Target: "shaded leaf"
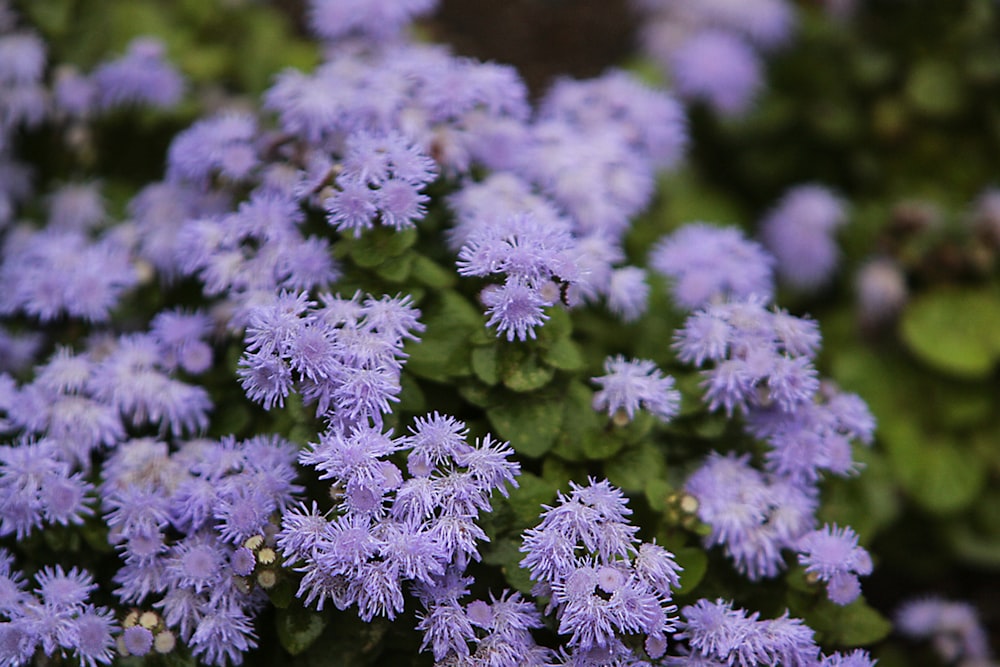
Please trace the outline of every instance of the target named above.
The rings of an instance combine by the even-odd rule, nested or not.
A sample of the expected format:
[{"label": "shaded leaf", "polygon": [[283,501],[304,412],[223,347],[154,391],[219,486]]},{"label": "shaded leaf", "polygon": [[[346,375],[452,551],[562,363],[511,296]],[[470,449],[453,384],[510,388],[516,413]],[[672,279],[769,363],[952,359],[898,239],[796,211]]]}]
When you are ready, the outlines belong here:
[{"label": "shaded leaf", "polygon": [[323,614],[300,608],[278,609],[276,616],[276,622],[278,637],[282,647],[292,655],[298,655],[310,647],[322,633],[326,625],[326,621]]}]

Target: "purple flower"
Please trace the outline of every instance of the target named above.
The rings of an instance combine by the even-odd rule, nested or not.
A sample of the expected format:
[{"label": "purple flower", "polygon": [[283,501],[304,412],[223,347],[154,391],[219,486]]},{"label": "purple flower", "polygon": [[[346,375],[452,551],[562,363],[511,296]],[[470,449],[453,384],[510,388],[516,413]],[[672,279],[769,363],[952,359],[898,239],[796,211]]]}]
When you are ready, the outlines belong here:
[{"label": "purple flower", "polygon": [[877,661],[871,658],[867,652],[861,649],[857,649],[848,654],[836,653],[823,657],[820,667],[874,667]]},{"label": "purple flower", "polygon": [[308,17],[310,26],[319,37],[332,41],[345,38],[352,35],[361,35],[375,42],[379,42],[395,37],[417,16],[431,11],[437,4],[436,0],[310,0]]},{"label": "purple flower", "polygon": [[45,44],[37,35],[29,32],[12,32],[7,34],[0,35],[0,89],[5,88],[13,84],[24,84],[37,82],[41,80],[44,70],[46,61]]},{"label": "purple flower", "polygon": [[670,58],[670,69],[678,94],[685,99],[705,101],[714,111],[726,116],[738,116],[747,112],[763,84],[762,64],[753,48],[739,36],[723,30],[705,29],[689,37],[674,50]]},{"label": "purple flower", "polygon": [[631,218],[645,207],[651,198],[654,188],[652,164],[642,153],[631,146],[624,130],[620,127],[606,126],[591,129],[586,142],[579,141],[580,128],[561,118],[541,121],[532,127],[532,141],[522,154],[519,171],[555,201],[575,224],[574,231],[580,235],[596,234],[616,242],[630,225]]},{"label": "purple flower", "polygon": [[761,664],[800,666],[814,665],[819,656],[819,650],[813,639],[813,632],[798,619],[789,618],[787,614],[772,620],[760,620],[756,612],[748,614],[745,610],[734,609],[731,603],[719,599],[714,602],[703,599],[681,610],[684,619],[682,632],[676,635],[676,639],[685,639],[692,650],[706,658],[717,660],[724,664],[756,665]]},{"label": "purple flower", "polygon": [[536,338],[535,328],[541,326],[549,318],[543,308],[553,303],[546,299],[536,290],[522,281],[512,277],[502,285],[492,285],[485,288],[480,295],[480,299],[487,308],[487,326],[496,326],[498,336],[505,333],[508,341],[512,341],[516,338],[521,341]]},{"label": "purple flower", "polygon": [[857,544],[858,538],[851,528],[826,525],[822,528],[802,536],[796,544],[799,562],[806,566],[806,572],[827,583],[828,596],[834,602],[840,605],[847,605],[859,596],[860,592],[859,576],[865,576],[872,573],[873,565],[868,552]]},{"label": "purple flower", "polygon": [[3,249],[3,263],[0,267],[0,279],[6,286],[0,298],[0,312],[9,314],[20,311],[44,321],[50,321],[64,315],[98,322],[107,320],[120,297],[138,282],[130,251],[117,237],[109,236],[93,242],[78,230],[48,230],[8,236]]},{"label": "purple flower", "polygon": [[49,200],[49,226],[59,227],[81,231],[92,229],[105,220],[106,215],[105,204],[101,195],[98,183],[83,183],[64,185],[52,193]]},{"label": "purple flower", "polygon": [[607,289],[607,296],[608,308],[626,322],[631,322],[638,319],[647,309],[649,292],[650,288],[646,281],[646,272],[636,267],[629,266],[616,269],[612,272]]},{"label": "purple flower", "polygon": [[836,268],[839,254],[834,233],[846,220],[844,203],[826,188],[816,185],[802,185],[789,190],[760,223],[762,241],[775,258],[775,264],[778,275],[784,282],[799,290],[815,290],[828,282]]},{"label": "purple flower", "polygon": [[859,314],[863,324],[867,326],[880,325],[891,321],[902,309],[909,297],[909,290],[903,268],[893,259],[876,257],[867,261],[858,269],[854,280],[856,297]]},{"label": "purple flower", "polygon": [[683,308],[690,310],[705,306],[714,301],[725,298],[743,299],[756,296],[769,301],[773,292],[772,266],[773,260],[761,245],[747,239],[738,229],[730,227],[717,227],[704,223],[690,223],[660,240],[652,249],[649,260],[650,268],[672,279],[671,290],[675,302]]},{"label": "purple flower", "polygon": [[134,625],[124,630],[123,635],[123,645],[129,655],[144,656],[152,649],[153,641],[153,633],[148,629],[139,625]]},{"label": "purple flower", "polygon": [[594,410],[606,410],[609,416],[613,418],[620,412],[624,413],[629,421],[634,420],[636,410],[641,408],[650,412],[664,422],[668,422],[677,414],[680,404],[680,394],[674,387],[673,377],[663,375],[651,360],[627,360],[621,355],[614,357],[608,357],[604,363],[605,376],[591,378],[593,382],[601,386],[601,390],[595,393],[593,400]]},{"label": "purple flower", "polygon": [[110,664],[115,656],[114,650],[115,640],[113,635],[118,629],[112,612],[105,608],[88,605],[72,621],[71,641],[74,655],[85,667],[93,667],[97,664]]},{"label": "purple flower", "polygon": [[64,572],[61,566],[50,567],[46,566],[34,575],[37,586],[36,592],[41,598],[44,604],[54,612],[67,611],[74,611],[82,609],[91,592],[97,589],[97,584],[93,583],[93,578],[88,572],[80,570],[75,567],[68,572]]},{"label": "purple flower", "polygon": [[561,78],[550,87],[541,103],[539,112],[541,117],[563,119],[577,126],[583,132],[602,130],[609,126],[619,126],[631,143],[658,167],[670,167],[676,164],[682,156],[687,140],[684,114],[680,105],[666,93],[646,87],[629,73],[619,70],[611,70],[600,77],[583,81]]},{"label": "purple flower", "polygon": [[725,457],[715,452],[685,483],[685,490],[698,500],[697,517],[712,527],[705,541],[709,545],[723,545],[738,569],[752,580],[774,576],[785,566],[780,550],[795,546],[798,539],[812,528],[817,501],[814,491],[803,489],[783,480],[770,480],[748,464],[748,455],[738,458],[731,454]]},{"label": "purple flower", "polygon": [[745,412],[753,408],[765,408],[774,405],[782,411],[791,413],[811,400],[820,387],[816,371],[810,360],[819,344],[818,328],[814,322],[793,317],[781,311],[774,312],[766,310],[761,300],[754,298],[744,302],[717,303],[691,315],[680,330],[676,331],[674,346],[681,361],[700,363],[714,359],[716,366],[703,372],[706,391],[705,399],[713,410],[723,406],[729,415],[737,408]]},{"label": "purple flower", "polygon": [[116,60],[102,64],[93,71],[92,78],[97,87],[99,105],[105,109],[131,105],[146,105],[163,108],[172,107],[180,101],[184,88],[184,80],[177,70],[165,60],[164,45],[157,38],[141,37],[133,40],[129,45],[125,55]]},{"label": "purple flower", "polygon": [[200,120],[176,136],[171,144],[167,158],[167,175],[169,180],[185,180],[205,188],[214,174],[232,182],[244,181],[259,163],[254,143],[257,133],[256,119],[251,114],[240,112],[222,112],[208,118]]},{"label": "purple flower", "polygon": [[931,639],[938,655],[946,662],[968,660],[974,665],[980,660],[985,662],[991,659],[989,638],[979,619],[976,609],[968,602],[950,601],[933,596],[910,600],[901,605],[895,615],[896,626],[903,635],[918,639]]}]

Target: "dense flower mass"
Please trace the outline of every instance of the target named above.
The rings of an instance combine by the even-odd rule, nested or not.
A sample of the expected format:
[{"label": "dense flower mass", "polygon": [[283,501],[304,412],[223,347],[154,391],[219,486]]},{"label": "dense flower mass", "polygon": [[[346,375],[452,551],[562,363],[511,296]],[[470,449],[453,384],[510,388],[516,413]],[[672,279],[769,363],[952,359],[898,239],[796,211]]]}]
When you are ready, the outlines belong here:
[{"label": "dense flower mass", "polygon": [[[889,633],[888,623],[863,599],[861,579],[873,573],[872,525],[847,526],[828,481],[864,469],[854,446],[874,444],[876,419],[863,400],[820,374],[831,371],[850,388],[852,367],[821,358],[819,320],[775,304],[779,283],[803,298],[834,293],[847,200],[819,183],[793,187],[761,218],[758,243],[739,227],[677,220],[697,211],[673,190],[692,139],[763,111],[770,55],[792,43],[805,8],[783,0],[638,0],[644,48],[669,74],[667,89],[618,67],[583,81],[559,75],[546,91],[531,91],[513,67],[456,55],[412,23],[438,8],[436,0],[306,0],[297,27],[318,39],[262,77],[255,59],[229,66],[225,46],[200,51],[198,41],[213,33],[213,3],[166,3],[148,16],[185,16],[199,28],[165,37],[112,35],[123,51],[104,55],[45,41],[71,31],[68,16],[43,3],[19,13],[0,0],[0,667],[152,661],[218,667],[283,660],[412,661],[411,651],[441,667],[874,666],[866,647]],[[926,597],[904,604],[895,618],[901,633],[931,641],[944,659],[964,667],[984,667],[992,657],[973,607]],[[908,298],[908,263],[874,259],[857,278],[861,311],[868,328],[892,321]],[[288,28],[269,3],[255,3],[242,30],[269,49]],[[967,227],[1000,248],[997,193],[987,189],[967,217]],[[986,409],[961,404],[947,418],[971,429]],[[260,99],[243,89],[237,71],[252,74]],[[131,24],[132,14],[118,6],[108,24]],[[994,261],[991,254],[966,261],[969,274]],[[56,61],[79,50],[89,64]]]}]

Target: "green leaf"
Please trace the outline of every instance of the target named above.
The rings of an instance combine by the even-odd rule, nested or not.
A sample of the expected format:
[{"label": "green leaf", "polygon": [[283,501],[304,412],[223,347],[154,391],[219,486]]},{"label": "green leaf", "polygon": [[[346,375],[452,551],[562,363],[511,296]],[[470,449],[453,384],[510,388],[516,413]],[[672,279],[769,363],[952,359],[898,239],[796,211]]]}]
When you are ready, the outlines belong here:
[{"label": "green leaf", "polygon": [[607,423],[606,415],[599,414],[592,407],[593,392],[585,385],[579,382],[574,382],[568,386],[563,410],[562,421],[554,453],[568,461],[605,460],[612,456],[625,445],[625,441],[611,434],[605,427]]},{"label": "green leaf", "polygon": [[499,566],[508,583],[515,589],[525,594],[530,594],[533,584],[528,570],[521,568],[519,564],[524,555],[520,550],[521,540],[506,538],[497,541],[484,550],[483,560],[486,564]]},{"label": "green leaf", "polygon": [[558,417],[562,408],[562,401],[552,397],[525,396],[511,395],[495,406],[487,409],[487,414],[498,435],[509,442],[515,451],[523,455],[535,458],[542,456],[551,448],[559,431],[560,421]]},{"label": "green leaf", "polygon": [[414,260],[414,256],[408,253],[395,258],[391,261],[383,263],[376,268],[376,274],[381,278],[391,283],[401,283],[405,281],[409,278]]},{"label": "green leaf", "polygon": [[812,609],[805,612],[803,618],[808,626],[814,630],[820,643],[849,648],[870,645],[886,637],[892,630],[891,622],[866,603],[862,597],[843,607],[824,599]]},{"label": "green leaf", "polygon": [[635,492],[642,492],[650,481],[664,478],[666,471],[666,466],[663,455],[655,445],[647,441],[637,446],[627,448],[614,458],[605,463],[604,472],[610,482],[626,491]]},{"label": "green leaf", "polygon": [[939,371],[970,379],[984,378],[990,375],[1000,357],[1000,296],[994,290],[974,290],[950,288],[942,288],[920,295],[906,309],[901,320],[900,333],[903,341],[918,358]]},{"label": "green leaf", "polygon": [[883,426],[882,432],[890,462],[904,488],[917,502],[930,511],[941,514],[950,514],[961,510],[972,504],[983,489],[987,480],[988,472],[977,458],[944,435],[924,434],[913,422],[897,421]]},{"label": "green leaf", "polygon": [[455,377],[471,375],[469,336],[482,325],[482,316],[462,296],[451,290],[445,290],[436,293],[423,318],[426,328],[419,341],[408,341],[403,350],[409,355],[406,368],[415,375],[439,382],[446,382]]},{"label": "green leaf", "polygon": [[269,598],[272,604],[279,609],[287,609],[295,599],[296,585],[286,576],[281,576],[276,584],[271,588],[266,591]]},{"label": "green leaf", "polygon": [[683,569],[680,575],[680,587],[676,590],[677,594],[685,595],[691,593],[703,579],[708,567],[708,559],[706,554],[703,550],[692,547],[687,547],[676,550],[674,554],[675,560]]},{"label": "green leaf", "polygon": [[555,371],[551,368],[540,363],[537,354],[532,350],[519,344],[507,344],[499,346],[498,368],[503,384],[511,390],[522,393],[534,391],[543,387],[551,381],[554,376]]},{"label": "green leaf", "polygon": [[674,489],[670,483],[664,479],[658,478],[653,478],[647,480],[643,491],[647,501],[653,510],[659,512],[664,512],[670,504],[668,498],[673,493]]},{"label": "green leaf", "polygon": [[297,607],[289,609],[279,609],[276,614],[276,624],[278,637],[282,647],[292,655],[297,655],[309,648],[322,633],[326,625],[326,620],[323,614]]},{"label": "green leaf", "polygon": [[443,268],[432,260],[422,255],[416,255],[414,259],[411,274],[412,278],[426,286],[435,289],[451,288],[456,282],[456,272]]},{"label": "green leaf", "polygon": [[360,268],[374,268],[395,257],[399,256],[416,242],[418,234],[414,228],[403,230],[398,232],[388,227],[377,227],[364,233],[359,239],[344,239],[349,246],[349,254],[351,258]]},{"label": "green leaf", "polygon": [[559,370],[572,371],[580,370],[584,365],[584,359],[579,346],[573,340],[565,339],[566,340],[557,341],[547,348],[542,351],[541,356],[542,360],[551,367]]},{"label": "green leaf", "polygon": [[498,350],[495,344],[487,346],[481,346],[473,348],[471,355],[471,365],[474,375],[480,380],[486,384],[492,386],[497,384],[500,380],[499,371]]},{"label": "green leaf", "polygon": [[555,342],[564,340],[568,338],[572,332],[573,326],[571,316],[563,307],[558,305],[546,308],[545,313],[548,317],[545,323],[538,331],[538,344],[543,347],[547,347]]},{"label": "green leaf", "polygon": [[503,384],[510,389],[517,392],[531,392],[541,388],[548,384],[554,376],[555,371],[551,368],[540,365],[533,359],[508,371],[503,377]]},{"label": "green leaf", "polygon": [[537,524],[543,503],[548,505],[556,496],[556,487],[548,480],[530,473],[525,472],[518,476],[518,487],[512,490],[506,501],[513,511],[520,527],[530,527]]},{"label": "green leaf", "polygon": [[947,116],[961,109],[963,102],[963,91],[961,85],[961,77],[951,64],[942,60],[926,60],[916,64],[911,70],[905,89],[907,99],[918,110],[928,115],[937,116]]}]

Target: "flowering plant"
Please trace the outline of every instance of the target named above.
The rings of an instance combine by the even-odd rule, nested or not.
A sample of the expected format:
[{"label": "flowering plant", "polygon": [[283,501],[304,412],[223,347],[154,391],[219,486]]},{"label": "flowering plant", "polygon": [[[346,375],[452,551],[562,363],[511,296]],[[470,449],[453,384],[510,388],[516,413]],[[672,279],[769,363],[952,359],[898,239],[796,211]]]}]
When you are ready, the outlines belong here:
[{"label": "flowering plant", "polygon": [[[697,150],[699,113],[738,123],[763,92],[765,60],[792,41],[799,10],[781,0],[755,0],[750,14],[720,0],[692,10],[672,1],[635,3],[650,19],[645,49],[671,72],[673,87],[658,87],[621,68],[587,79],[559,78],[535,100],[514,67],[461,56],[416,38],[410,24],[437,8],[432,0],[310,0],[301,18],[316,44],[290,38],[289,61],[267,81],[252,72],[224,93],[171,61],[169,43],[143,35],[98,63],[50,60],[40,31],[58,32],[57,12],[0,5],[0,652],[3,667],[63,660],[76,663],[257,664],[622,665],[783,665],[869,667],[877,661],[867,648],[891,633],[889,614],[866,601],[862,579],[876,571],[872,525],[848,526],[860,510],[839,508],[830,495],[857,490],[872,454],[877,422],[864,399],[829,377],[820,322],[804,313],[802,301],[832,288],[842,259],[835,234],[848,223],[847,199],[818,183],[797,184],[762,214],[760,241],[743,228],[678,215],[687,153]],[[971,608],[931,598],[902,607],[897,624],[910,635],[931,638],[948,660],[988,660],[989,650]],[[861,315],[883,324],[903,307],[880,277]],[[149,140],[154,172],[130,173],[132,141]],[[68,165],[31,162],[47,139]],[[918,351],[925,334],[912,310],[903,333]]]}]

